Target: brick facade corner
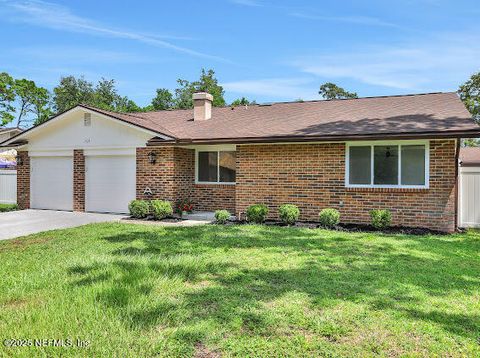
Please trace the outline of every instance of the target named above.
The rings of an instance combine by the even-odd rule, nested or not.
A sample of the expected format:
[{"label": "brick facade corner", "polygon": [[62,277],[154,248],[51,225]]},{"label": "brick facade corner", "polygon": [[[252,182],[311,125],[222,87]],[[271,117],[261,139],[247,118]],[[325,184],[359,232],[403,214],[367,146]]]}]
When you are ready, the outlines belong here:
[{"label": "brick facade corner", "polygon": [[73,153],[73,211],[85,212],[85,159],[83,150],[79,150],[75,149]]},{"label": "brick facade corner", "polygon": [[21,159],[22,164],[17,164],[17,203],[20,209],[30,209],[30,158],[27,151],[19,151],[17,154]]}]

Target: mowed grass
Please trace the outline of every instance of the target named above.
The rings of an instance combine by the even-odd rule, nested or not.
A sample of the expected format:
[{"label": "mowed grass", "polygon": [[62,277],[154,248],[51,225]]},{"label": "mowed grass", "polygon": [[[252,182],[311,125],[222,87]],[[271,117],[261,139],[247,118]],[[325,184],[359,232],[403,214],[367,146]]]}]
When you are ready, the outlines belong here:
[{"label": "mowed grass", "polygon": [[90,225],[73,229],[49,232],[0,243],[0,339],[78,339],[90,341],[88,347],[5,348],[0,342],[0,355],[29,357],[36,356],[188,356],[208,357],[227,356],[433,356],[480,356],[480,234],[474,231],[448,236],[410,236],[257,226],[158,227],[117,223]]}]

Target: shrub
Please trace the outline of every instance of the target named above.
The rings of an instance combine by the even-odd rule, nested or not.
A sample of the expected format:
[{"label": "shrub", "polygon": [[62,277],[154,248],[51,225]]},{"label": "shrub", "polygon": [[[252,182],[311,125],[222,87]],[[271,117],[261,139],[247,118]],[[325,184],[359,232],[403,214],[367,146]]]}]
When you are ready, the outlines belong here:
[{"label": "shrub", "polygon": [[215,218],[217,223],[221,224],[225,224],[228,220],[230,217],[230,213],[226,210],[219,210],[215,211]]},{"label": "shrub", "polygon": [[247,208],[247,212],[246,214],[248,223],[249,222],[258,223],[262,223],[264,222],[269,211],[268,207],[266,205],[262,204],[255,204],[250,206]]},{"label": "shrub", "polygon": [[284,204],[279,207],[279,216],[282,222],[288,225],[293,225],[298,219],[300,215],[300,211],[298,207],[296,205],[290,204]]},{"label": "shrub", "polygon": [[173,213],[173,209],[171,203],[167,201],[155,200],[151,200],[151,205],[152,213],[155,218],[155,219],[160,220],[172,215]]},{"label": "shrub", "polygon": [[18,210],[18,205],[16,204],[0,204],[0,212],[3,212],[14,211]]},{"label": "shrub", "polygon": [[391,213],[389,210],[385,209],[378,209],[370,211],[371,221],[371,223],[373,227],[380,230],[389,227],[391,223]]},{"label": "shrub", "polygon": [[129,204],[128,209],[129,207],[130,216],[134,218],[144,218],[148,216],[150,211],[150,205],[147,201],[143,200],[132,200]]},{"label": "shrub", "polygon": [[321,225],[326,228],[332,228],[339,224],[340,220],[340,214],[338,210],[331,208],[325,208],[320,211],[319,216],[319,220]]}]

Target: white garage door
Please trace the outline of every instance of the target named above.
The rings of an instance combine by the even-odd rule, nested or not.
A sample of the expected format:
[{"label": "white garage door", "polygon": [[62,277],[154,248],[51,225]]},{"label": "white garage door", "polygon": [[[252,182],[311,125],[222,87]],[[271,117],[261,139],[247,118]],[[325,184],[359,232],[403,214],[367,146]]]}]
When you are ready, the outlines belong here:
[{"label": "white garage door", "polygon": [[73,211],[73,161],[72,157],[31,157],[31,207],[35,209],[47,209]]},{"label": "white garage door", "polygon": [[134,155],[118,155],[114,156],[87,156],[86,159],[85,207],[86,211],[97,212],[124,213],[128,213],[128,205],[131,200],[135,199],[136,195],[136,161]]}]

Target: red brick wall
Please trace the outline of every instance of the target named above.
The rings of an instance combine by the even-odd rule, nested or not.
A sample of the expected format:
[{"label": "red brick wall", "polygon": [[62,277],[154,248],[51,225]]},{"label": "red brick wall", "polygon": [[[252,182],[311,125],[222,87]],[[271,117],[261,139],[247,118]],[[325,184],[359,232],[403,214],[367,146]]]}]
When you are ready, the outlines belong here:
[{"label": "red brick wall", "polygon": [[23,159],[21,159],[23,163],[21,165],[17,165],[17,203],[20,209],[30,209],[30,158],[27,151],[20,151],[16,154]]},{"label": "red brick wall", "polygon": [[73,171],[74,169],[73,178],[73,211],[85,211],[85,159],[84,155],[83,150],[74,150],[73,155]]},{"label": "red brick wall", "polygon": [[[212,211],[218,209],[225,209],[229,210],[233,213],[235,209],[235,186],[229,185],[205,184],[199,185],[195,185],[195,151],[191,149],[172,147],[158,147],[154,148],[137,148],[137,199],[157,199],[168,200],[174,203],[181,199],[190,199],[194,204],[196,210]],[[155,152],[157,155],[155,164],[148,163],[148,153]],[[152,197],[144,195],[144,191],[147,186],[154,192]]]},{"label": "red brick wall", "polygon": [[[173,201],[175,200],[174,187],[174,168],[175,166],[173,154],[174,147],[160,147],[158,148],[137,148],[136,153],[136,159],[137,179],[136,183],[137,199],[159,199]],[[157,155],[155,164],[149,163],[148,156],[149,152],[153,152]],[[147,187],[151,189],[153,193],[153,196],[144,195],[144,191]]]},{"label": "red brick wall", "polygon": [[330,207],[338,209],[341,214],[341,221],[347,223],[370,223],[369,210],[383,208],[391,210],[394,225],[422,227],[447,231],[453,231],[455,227],[455,140],[436,140],[430,142],[430,189],[345,189],[344,179],[345,175],[345,143],[270,145],[237,145],[237,162],[236,213],[244,213],[248,206],[255,203],[264,203],[270,207],[270,218],[276,218],[278,206],[285,203],[291,203],[300,206],[302,220],[317,220],[319,211],[323,208]]},{"label": "red brick wall", "polygon": [[193,200],[201,210],[212,211],[223,209],[230,211],[232,214],[235,213],[235,185],[209,184],[195,184],[193,192]]}]

